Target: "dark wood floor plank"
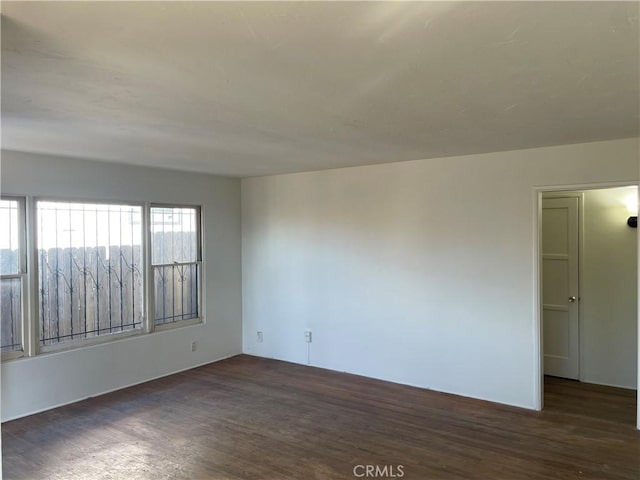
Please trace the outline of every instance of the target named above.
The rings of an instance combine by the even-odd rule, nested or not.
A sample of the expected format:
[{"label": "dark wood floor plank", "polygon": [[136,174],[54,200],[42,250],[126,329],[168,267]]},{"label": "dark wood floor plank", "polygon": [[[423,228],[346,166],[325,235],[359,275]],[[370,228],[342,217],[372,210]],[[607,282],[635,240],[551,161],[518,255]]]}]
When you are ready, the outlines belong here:
[{"label": "dark wood floor plank", "polygon": [[244,355],[2,425],[3,467],[6,479],[165,479],[352,479],[354,465],[404,466],[404,479],[435,479],[640,479],[640,433],[635,430],[635,391],[583,384],[555,378],[545,379],[545,411],[536,412],[340,373]]}]

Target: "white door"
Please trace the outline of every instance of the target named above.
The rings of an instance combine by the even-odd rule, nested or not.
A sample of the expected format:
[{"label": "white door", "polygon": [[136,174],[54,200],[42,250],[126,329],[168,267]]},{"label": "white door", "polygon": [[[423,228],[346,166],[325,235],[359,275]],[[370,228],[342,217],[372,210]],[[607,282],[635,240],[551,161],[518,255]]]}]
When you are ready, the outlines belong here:
[{"label": "white door", "polygon": [[573,379],[579,379],[579,331],[578,250],[579,242],[578,219],[579,199],[576,197],[543,199],[542,222],[542,255],[543,263],[542,270],[544,374]]}]

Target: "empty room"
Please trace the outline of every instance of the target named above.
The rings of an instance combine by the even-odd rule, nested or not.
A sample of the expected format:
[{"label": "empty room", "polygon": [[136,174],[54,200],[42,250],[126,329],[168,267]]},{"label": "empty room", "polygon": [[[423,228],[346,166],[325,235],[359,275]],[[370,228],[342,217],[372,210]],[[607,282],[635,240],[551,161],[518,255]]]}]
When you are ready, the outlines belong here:
[{"label": "empty room", "polygon": [[13,480],[66,479],[193,479],[234,480],[398,478],[426,480],[471,479],[640,479],[640,410],[638,406],[638,189],[640,174],[640,1],[508,2],[415,2],[1,1],[0,290],[0,398],[2,478]]}]

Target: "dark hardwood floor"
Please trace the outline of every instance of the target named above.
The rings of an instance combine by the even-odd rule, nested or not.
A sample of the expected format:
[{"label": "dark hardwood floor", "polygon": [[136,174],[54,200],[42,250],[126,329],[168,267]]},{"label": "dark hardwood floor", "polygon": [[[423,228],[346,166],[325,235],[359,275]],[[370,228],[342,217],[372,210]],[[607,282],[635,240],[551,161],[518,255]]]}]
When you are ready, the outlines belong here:
[{"label": "dark hardwood floor", "polygon": [[596,418],[624,425],[635,425],[637,413],[636,406],[636,391],[632,390],[585,383],[548,376],[545,379],[545,411],[565,414],[571,418],[576,419],[584,418],[589,419]]},{"label": "dark hardwood floor", "polygon": [[546,382],[546,410],[536,412],[288,363],[245,356],[237,357],[2,425],[3,466],[5,479],[353,479],[366,473],[366,464],[386,468],[387,478],[427,479],[640,479],[640,433],[635,428],[635,392],[588,385],[550,378]]}]

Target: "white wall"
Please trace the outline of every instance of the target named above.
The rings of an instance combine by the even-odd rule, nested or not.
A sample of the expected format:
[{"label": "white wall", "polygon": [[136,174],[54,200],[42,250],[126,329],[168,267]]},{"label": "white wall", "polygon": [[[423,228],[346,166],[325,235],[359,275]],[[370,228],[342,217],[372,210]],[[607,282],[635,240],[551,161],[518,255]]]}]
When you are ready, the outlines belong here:
[{"label": "white wall", "polygon": [[[246,353],[303,363],[348,372],[531,408],[538,403],[534,375],[539,359],[535,350],[534,283],[534,186],[638,180],[638,138],[614,141],[426,160],[242,180],[243,348]],[[313,330],[313,343],[307,348],[302,335],[306,328]],[[264,343],[256,343],[256,330],[264,331]]]},{"label": "white wall", "polygon": [[[73,197],[99,200],[171,202],[203,205],[204,222],[204,255],[206,281],[204,295],[205,324],[132,337],[101,345],[3,362],[1,369],[1,414],[4,421],[206,363],[241,352],[241,315],[240,180],[207,175],[61,158],[2,151],[1,192],[7,194]],[[191,353],[191,341],[198,339],[198,351]]]},{"label": "white wall", "polygon": [[626,222],[629,214],[624,202],[630,197],[637,198],[636,188],[619,188],[603,190],[591,190],[584,192],[584,247],[580,310],[581,351],[582,355],[580,377],[582,381],[636,389],[637,383],[637,230],[627,226]]}]

